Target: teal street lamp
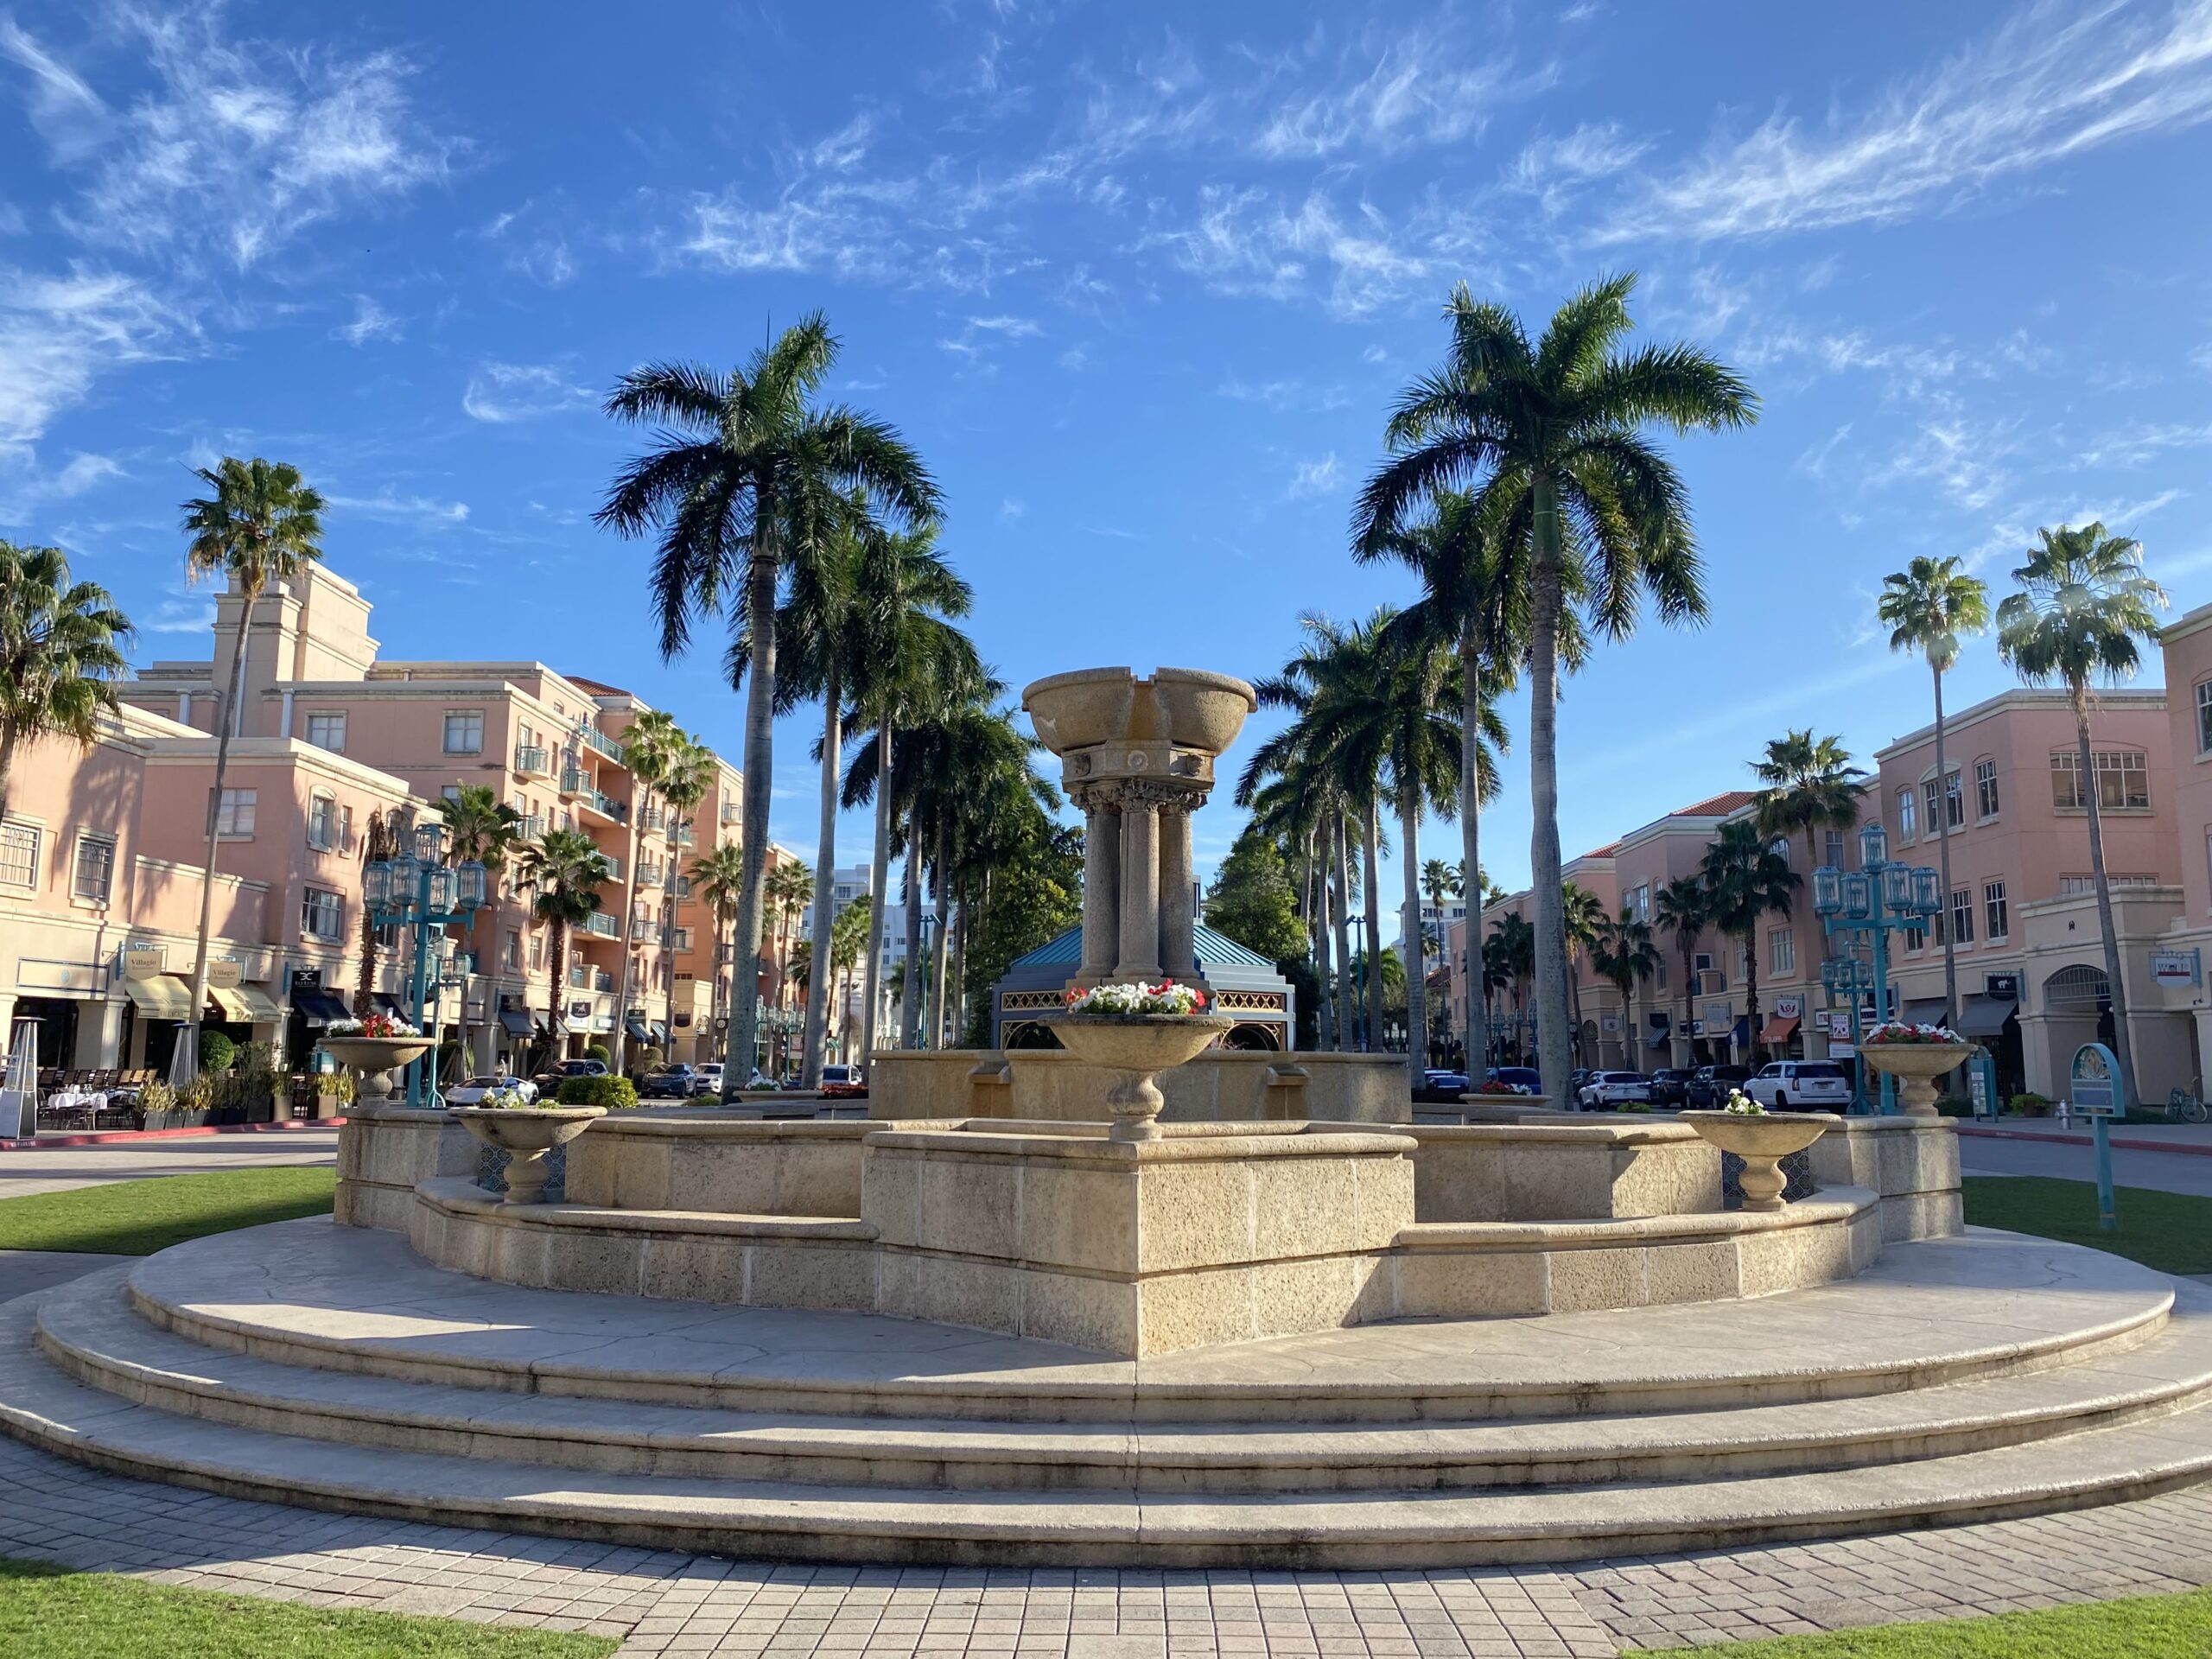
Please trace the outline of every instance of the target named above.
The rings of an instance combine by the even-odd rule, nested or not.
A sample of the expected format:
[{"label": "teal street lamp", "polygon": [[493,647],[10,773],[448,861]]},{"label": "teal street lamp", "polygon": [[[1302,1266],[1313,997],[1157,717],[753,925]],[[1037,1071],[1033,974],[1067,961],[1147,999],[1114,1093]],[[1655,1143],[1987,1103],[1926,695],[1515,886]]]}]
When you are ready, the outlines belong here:
[{"label": "teal street lamp", "polygon": [[447,833],[442,823],[419,823],[395,858],[368,863],[364,871],[364,900],[372,925],[407,925],[414,930],[407,1006],[409,1020],[434,1039],[432,1050],[407,1067],[406,1105],[419,1109],[427,1094],[435,1098],[434,1066],[436,1032],[426,1020],[426,997],[430,995],[431,941],[436,931],[467,920],[487,902],[485,866],[474,860],[449,864]]},{"label": "teal street lamp", "polygon": [[[1943,906],[1938,871],[1889,860],[1886,828],[1877,819],[1864,825],[1859,831],[1860,869],[1848,872],[1824,865],[1813,872],[1814,908],[1831,939],[1843,934],[1852,947],[1822,964],[1822,983],[1830,992],[1851,996],[1854,1057],[1859,1048],[1860,995],[1871,988],[1878,1020],[1891,1018],[1888,934],[1893,930],[1924,931]],[[1893,1083],[1885,1073],[1881,1083],[1881,1109],[1885,1115],[1896,1111]],[[1855,942],[1863,934],[1871,942],[1872,969],[1856,955]],[[1855,1109],[1865,1109],[1863,1074],[1855,1085]]]}]

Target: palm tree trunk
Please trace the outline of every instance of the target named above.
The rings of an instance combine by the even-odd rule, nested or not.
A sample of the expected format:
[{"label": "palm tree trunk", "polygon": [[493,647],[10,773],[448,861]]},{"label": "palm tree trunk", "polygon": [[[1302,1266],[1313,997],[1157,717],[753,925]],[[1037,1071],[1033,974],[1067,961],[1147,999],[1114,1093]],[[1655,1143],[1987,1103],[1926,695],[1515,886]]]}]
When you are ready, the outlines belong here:
[{"label": "palm tree trunk", "polygon": [[248,627],[258,590],[257,585],[242,583],[243,601],[226,709],[219,717],[218,746],[213,781],[208,799],[206,830],[207,848],[194,969],[190,984],[190,1014],[183,1036],[191,1070],[186,1075],[196,1075],[203,1014],[207,991],[207,971],[213,899],[218,866],[219,814],[235,722],[232,715],[241,701]]},{"label": "palm tree trunk", "polygon": [[2123,1113],[2131,1110],[2140,1096],[2136,1081],[2120,949],[2101,839],[2101,815],[2095,779],[2092,769],[2091,736],[2086,688],[2072,688],[2077,725],[2077,756],[2087,810],[2091,858],[2113,1018],[2114,1053],[2119,1064],[2119,1103]]},{"label": "palm tree trunk", "polygon": [[1417,1086],[1429,1058],[1426,995],[1426,944],[1421,921],[1420,873],[1415,855],[1421,806],[1418,786],[1409,779],[1400,789],[1401,855],[1403,875],[1403,931],[1408,965],[1408,1067],[1409,1084]]},{"label": "palm tree trunk", "polygon": [[772,737],[776,648],[774,612],[780,557],[775,538],[773,506],[760,505],[759,497],[773,498],[773,490],[756,491],[756,520],[748,573],[747,607],[753,647],[749,666],[745,735],[742,825],[743,877],[736,918],[738,950],[734,979],[734,1006],[724,1065],[723,1099],[731,1100],[756,1068],[758,1052],[760,957],[764,929],[764,906],[772,775]]},{"label": "palm tree trunk", "polygon": [[18,730],[13,722],[0,722],[0,820],[4,820],[7,814],[13,760],[17,748]]},{"label": "palm tree trunk", "polygon": [[905,862],[904,928],[906,945],[901,1015],[901,1049],[916,1048],[919,1033],[921,881],[921,824],[918,808],[910,811]]},{"label": "palm tree trunk", "polygon": [[[817,962],[830,963],[834,888],[834,855],[842,741],[838,666],[833,657],[828,666],[825,680],[823,747],[821,778],[811,948]],[[817,973],[810,980],[805,1013],[801,1088],[818,1089],[828,1037],[832,991],[830,973]]]},{"label": "palm tree trunk", "polygon": [[[1950,849],[1951,833],[1948,820],[1949,784],[1946,750],[1946,729],[1942,696],[1942,670],[1934,666],[1935,737],[1938,788],[1936,821],[1933,827],[1939,835],[1939,860],[1942,885],[1940,899],[1940,920],[1942,932],[1945,1001],[1944,1025],[1955,1025],[1958,1014],[1955,927],[1949,912],[1952,890]],[[2084,772],[2085,783],[2092,782]]]},{"label": "palm tree trunk", "polygon": [[945,1003],[952,1019],[946,1047],[962,1047],[966,1033],[967,1019],[965,972],[970,898],[964,880],[958,889],[949,993]]},{"label": "palm tree trunk", "polygon": [[1309,830],[1306,845],[1308,921],[1317,974],[1316,1013],[1316,1040],[1318,1048],[1325,1052],[1338,1048],[1332,982],[1333,972],[1328,897],[1328,877],[1321,858],[1315,857],[1314,832]]},{"label": "palm tree trunk", "polygon": [[1479,854],[1480,783],[1479,777],[1481,698],[1479,658],[1471,650],[1463,648],[1460,663],[1462,679],[1462,775],[1460,810],[1463,845],[1462,889],[1467,899],[1465,967],[1448,964],[1466,976],[1468,1008],[1464,1062],[1472,1088],[1480,1089],[1488,1064],[1487,995],[1478,995],[1485,984],[1483,955],[1481,887]]},{"label": "palm tree trunk", "polygon": [[889,855],[889,796],[892,739],[891,723],[887,718],[880,722],[875,737],[877,763],[871,870],[871,912],[864,980],[864,1002],[859,1061],[868,1065],[877,1042],[877,1026],[882,991],[880,968],[886,923]]},{"label": "palm tree trunk", "polygon": [[1694,1065],[1695,1062],[1694,1039],[1692,1035],[1692,1028],[1695,1020],[1695,996],[1698,989],[1694,963],[1695,938],[1693,935],[1688,943],[1681,948],[1683,969],[1683,1019],[1679,1035],[1684,1046],[1684,1063]]},{"label": "palm tree trunk", "polygon": [[1758,920],[1755,916],[1751,931],[1745,935],[1745,973],[1747,1003],[1746,1026],[1748,1064],[1755,1069],[1764,1063],[1761,1058],[1763,1048],[1760,1027],[1757,952]]},{"label": "palm tree trunk", "polygon": [[1368,1052],[1378,1052],[1382,1049],[1382,983],[1380,949],[1379,885],[1379,813],[1376,801],[1370,795],[1363,817],[1363,903],[1366,970],[1366,1013],[1363,1046]]},{"label": "palm tree trunk", "polygon": [[620,966],[615,1025],[611,1048],[611,1072],[617,1076],[626,1075],[626,1030],[632,996],[634,934],[639,889],[639,855],[641,820],[650,807],[651,791],[633,776],[626,872],[626,893],[620,946]]},{"label": "palm tree trunk", "polygon": [[950,999],[946,971],[949,946],[950,892],[947,872],[950,862],[949,822],[938,825],[935,872],[931,881],[934,923],[931,948],[932,1002],[929,1046],[940,1049],[948,1046],[943,1039]]},{"label": "palm tree trunk", "polygon": [[553,978],[550,1037],[555,1058],[563,1058],[567,1032],[566,1020],[567,963],[568,931],[565,921],[556,914],[551,921],[551,964]]},{"label": "palm tree trunk", "polygon": [[1352,967],[1349,916],[1350,869],[1347,842],[1340,805],[1332,802],[1331,809],[1331,854],[1335,891],[1332,918],[1338,965],[1336,979],[1336,1020],[1339,1049],[1352,1050],[1356,1042],[1351,982]]},{"label": "palm tree trunk", "polygon": [[1568,1016],[1568,975],[1559,830],[1556,752],[1557,641],[1562,601],[1562,543],[1556,487],[1548,474],[1535,478],[1529,652],[1531,700],[1529,739],[1532,806],[1531,868],[1535,912],[1535,969],[1540,1071],[1544,1091],[1562,1097],[1572,1066]]}]

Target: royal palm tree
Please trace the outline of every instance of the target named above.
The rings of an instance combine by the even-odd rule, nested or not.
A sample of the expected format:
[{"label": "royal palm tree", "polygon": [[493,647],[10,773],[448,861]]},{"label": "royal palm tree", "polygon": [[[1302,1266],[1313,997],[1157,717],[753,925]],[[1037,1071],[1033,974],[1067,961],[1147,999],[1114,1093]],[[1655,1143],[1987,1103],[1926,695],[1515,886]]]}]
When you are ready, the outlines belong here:
[{"label": "royal palm tree", "polygon": [[658,535],[651,586],[664,658],[686,649],[694,617],[730,611],[733,623],[750,626],[750,663],[743,762],[746,780],[741,840],[751,870],[738,908],[736,995],[724,1072],[726,1098],[753,1070],[772,779],[777,593],[791,531],[826,493],[865,487],[881,509],[915,522],[938,516],[939,493],[917,454],[889,424],[842,406],[820,406],[816,400],[836,359],[837,343],[818,312],[807,316],[727,376],[695,364],[651,364],[626,375],[605,404],[610,416],[656,428],[659,441],[617,475],[595,518],[626,536]]},{"label": "royal palm tree", "polygon": [[1681,431],[1745,425],[1756,417],[1758,400],[1742,380],[1706,353],[1681,344],[1623,350],[1635,276],[1624,274],[1596,283],[1568,300],[1534,344],[1512,313],[1457,288],[1446,308],[1452,339],[1445,364],[1404,392],[1386,430],[1393,457],[1365,485],[1355,515],[1354,542],[1369,556],[1384,556],[1411,518],[1447,491],[1469,490],[1476,518],[1524,556],[1508,561],[1512,579],[1527,582],[1527,656],[1531,690],[1532,879],[1536,912],[1539,1025],[1547,1087],[1561,1088],[1568,1064],[1568,970],[1558,823],[1556,713],[1561,618],[1570,602],[1581,602],[1595,631],[1616,639],[1632,631],[1646,592],[1669,622],[1701,620],[1705,606],[1685,485],[1643,430],[1657,423]]},{"label": "royal palm tree", "polygon": [[849,1063],[849,1009],[852,979],[871,934],[870,912],[873,908],[871,895],[859,895],[838,914],[830,931],[828,957],[837,985],[834,1000],[835,1038],[841,1058]]},{"label": "royal palm tree", "polygon": [[627,896],[621,918],[616,1027],[612,1038],[610,1070],[619,1076],[626,1072],[627,1029],[632,1017],[636,925],[639,908],[653,905],[645,896],[639,863],[640,837],[658,788],[683,759],[690,742],[673,715],[666,710],[650,709],[640,712],[622,735],[625,763],[632,779],[626,876]]},{"label": "royal palm tree", "polygon": [[[373,996],[377,961],[378,928],[371,908],[365,904],[359,906],[359,960],[357,982],[350,1008],[354,1018],[365,1019],[374,1011]],[[364,866],[387,861],[394,855],[393,837],[385,813],[380,810],[371,812],[365,829],[363,847]]]},{"label": "royal palm tree", "polygon": [[[1936,558],[1923,556],[1913,558],[1906,569],[1887,576],[1878,606],[1878,619],[1891,627],[1890,645],[1892,651],[1919,652],[1930,667],[1934,696],[1934,729],[1941,822],[1929,823],[1929,832],[1938,835],[1944,906],[1948,906],[1952,884],[1948,814],[1950,787],[1942,677],[1957,659],[1961,635],[1982,633],[1989,626],[1990,616],[1986,585],[1968,573],[1958,556]],[[1946,1023],[1956,1018],[1959,1010],[1954,930],[1947,925],[1941,930],[1943,951]]]},{"label": "royal palm tree", "polygon": [[1683,1014],[1679,1033],[1685,1046],[1688,1058],[1694,1058],[1691,1033],[1695,1020],[1695,997],[1699,990],[1694,961],[1700,939],[1709,920],[1707,893],[1701,881],[1696,875],[1687,875],[1667,881],[1654,895],[1654,921],[1658,930],[1670,935],[1682,963]]},{"label": "royal palm tree", "polygon": [[1996,613],[2000,656],[2030,684],[2063,683],[2076,721],[2076,785],[2086,815],[2124,1108],[2140,1098],[2133,1065],[2122,967],[2101,836],[2101,787],[2091,752],[2092,680],[2113,683],[2133,677],[2141,666],[2139,640],[2157,639],[2159,629],[2154,613],[2168,603],[2163,588],[2142,571],[2140,543],[2131,538],[2109,535],[2100,521],[2084,526],[2040,530],[2041,544],[2012,575],[2021,590],[2005,598]]},{"label": "royal palm tree", "polygon": [[1264,779],[1249,766],[1236,793],[1237,803],[1252,810],[1253,822],[1285,849],[1287,861],[1298,868],[1298,912],[1308,940],[1308,957],[1314,972],[1317,1047],[1325,1052],[1338,1047],[1331,988],[1332,969],[1324,874],[1319,848],[1321,834],[1319,814],[1325,791],[1311,777],[1311,763],[1300,753],[1279,753],[1275,772]]},{"label": "royal palm tree", "polygon": [[1613,985],[1622,1000],[1624,1064],[1628,1069],[1640,1071],[1640,1041],[1634,1008],[1635,987],[1656,971],[1659,958],[1654,947],[1650,926],[1637,917],[1632,907],[1624,904],[1617,916],[1602,918],[1592,949],[1592,963],[1597,972]]},{"label": "royal palm tree", "polygon": [[1759,1017],[1758,933],[1764,920],[1770,916],[1789,917],[1802,879],[1751,818],[1739,818],[1724,823],[1701,860],[1700,873],[1709,923],[1741,944],[1745,966],[1748,1035],[1751,1065],[1758,1065],[1763,1050]]},{"label": "royal palm tree", "polygon": [[[1456,866],[1440,859],[1431,858],[1422,861],[1419,878],[1421,889],[1429,906],[1437,911],[1436,953],[1443,963],[1446,988],[1445,1005],[1448,1014],[1452,967],[1448,950],[1448,929],[1444,912],[1446,899],[1462,895],[1465,885]],[[1479,957],[1478,918],[1477,925],[1467,930],[1470,954]],[[1426,961],[1422,976],[1426,985]],[[1447,1042],[1451,1033],[1444,1033]]]},{"label": "royal palm tree", "polygon": [[232,740],[243,732],[243,690],[251,617],[258,599],[270,584],[296,581],[308,565],[321,559],[322,499],[289,464],[225,457],[215,467],[194,469],[211,493],[182,504],[182,527],[188,537],[188,580],[226,576],[241,595],[228,693],[218,710],[217,752],[206,818],[207,856],[190,995],[191,1010],[185,1038],[189,1064],[196,1064],[207,984],[213,905],[218,869],[220,811]]},{"label": "royal palm tree", "polygon": [[[1571,1044],[1578,1052],[1582,1041],[1582,1014],[1580,999],[1580,964],[1596,944],[1605,917],[1605,908],[1595,894],[1569,880],[1561,887],[1560,914],[1568,950],[1569,1012],[1574,1028]],[[1541,1023],[1545,1015],[1541,995],[1541,934],[1535,936],[1539,982],[1538,1017]]]},{"label": "royal palm tree", "polygon": [[[436,803],[450,841],[450,855],[454,863],[474,860],[485,868],[488,931],[495,940],[499,936],[498,911],[503,874],[522,840],[519,826],[522,816],[486,785],[462,785],[454,795]],[[465,1068],[473,1066],[467,990],[463,988],[459,1015],[459,1046]],[[471,912],[467,925],[473,954],[479,912]],[[483,973],[480,961],[474,971]]]},{"label": "royal palm tree", "polygon": [[[812,998],[813,981],[798,981],[787,971],[793,949],[792,931],[810,907],[819,914],[827,912],[834,901],[834,886],[818,886],[816,875],[799,860],[787,858],[775,864],[766,880],[766,899],[776,931],[779,974],[777,1005],[780,1014],[788,1014],[791,993],[797,988]],[[789,1074],[791,1042],[787,1029],[779,1046],[772,1052],[770,1068],[780,1078]]]},{"label": "royal palm tree", "polygon": [[1516,1016],[1522,1014],[1528,1007],[1524,988],[1532,981],[1535,969],[1535,943],[1533,925],[1518,912],[1508,912],[1495,918],[1484,952],[1484,971],[1487,978],[1489,962],[1494,956],[1502,967],[1512,988]]},{"label": "royal palm tree", "polygon": [[130,673],[122,649],[134,637],[131,625],[103,588],[92,582],[72,582],[66,556],[57,547],[22,547],[0,538],[0,820],[6,817],[13,764],[20,745],[51,735],[65,737],[86,748],[96,741],[103,717],[119,712],[113,683]]},{"label": "royal palm tree", "polygon": [[1849,830],[1859,821],[1860,782],[1866,776],[1835,735],[1815,737],[1810,728],[1792,730],[1766,744],[1764,757],[1751,768],[1763,786],[1755,802],[1756,820],[1761,831],[1771,838],[1788,839],[1802,833],[1808,850],[1808,871],[1821,865],[1820,832],[1830,829]]},{"label": "royal palm tree", "polygon": [[600,889],[613,878],[612,868],[588,834],[578,830],[554,829],[521,848],[517,858],[519,884],[532,893],[532,917],[550,930],[550,961],[553,996],[552,1035],[556,1056],[565,1039],[568,978],[567,954],[570,934],[600,909]]},{"label": "royal palm tree", "polygon": [[715,969],[710,1017],[718,1020],[727,1017],[730,980],[728,944],[744,880],[743,850],[736,842],[725,842],[694,859],[689,872],[696,896],[709,908],[715,918]]}]

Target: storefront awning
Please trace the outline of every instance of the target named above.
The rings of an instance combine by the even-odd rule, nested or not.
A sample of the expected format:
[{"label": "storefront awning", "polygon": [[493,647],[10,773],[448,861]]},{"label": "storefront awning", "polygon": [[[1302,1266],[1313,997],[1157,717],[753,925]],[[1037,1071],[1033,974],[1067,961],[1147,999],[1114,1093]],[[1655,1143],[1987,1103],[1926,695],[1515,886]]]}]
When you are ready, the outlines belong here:
[{"label": "storefront awning", "polygon": [[512,1009],[501,1009],[499,1014],[499,1024],[509,1035],[519,1038],[528,1038],[533,1035],[535,1027],[531,1015],[526,1012]]},{"label": "storefront awning", "polygon": [[1660,1027],[1650,1030],[1647,1046],[1655,1050],[1669,1048],[1672,1033],[1669,1027]]},{"label": "storefront awning", "polygon": [[402,1019],[407,1018],[403,1007],[395,996],[380,991],[372,992],[372,1011]]},{"label": "storefront awning", "polygon": [[192,1016],[189,986],[175,975],[160,974],[145,978],[129,978],[124,982],[133,1003],[144,1014],[150,1018],[189,1021]]},{"label": "storefront awning", "polygon": [[2000,1036],[2006,1022],[2016,1012],[2017,1003],[1981,994],[1971,994],[1966,999],[1955,1027],[1961,1035],[1978,1039],[1993,1039]]},{"label": "storefront awning", "polygon": [[1776,1016],[1769,1020],[1764,1028],[1761,1039],[1764,1043],[1771,1044],[1787,1042],[1796,1031],[1800,1023],[1799,1018],[1795,1016]]},{"label": "storefront awning", "polygon": [[634,1014],[626,1017],[624,1023],[626,1032],[629,1038],[634,1040],[643,1041],[648,1039],[648,1032],[643,1018]]},{"label": "storefront awning", "polygon": [[1906,1024],[1940,1024],[1944,1018],[1946,1005],[1942,998],[1924,998],[1908,1001],[1903,1004],[1899,1017]]},{"label": "storefront awning", "polygon": [[1750,1028],[1749,1015],[1738,1017],[1732,1029],[1730,1039],[1732,1046],[1740,1047],[1748,1046],[1750,1039]]},{"label": "storefront awning", "polygon": [[283,1011],[276,1001],[260,987],[251,984],[245,984],[234,988],[233,995],[241,1000],[249,1011],[249,1019],[255,1023],[276,1023],[283,1019]]},{"label": "storefront awning", "polygon": [[252,1007],[246,1000],[239,988],[211,985],[208,988],[208,1000],[220,1013],[225,1021],[232,1023],[252,1024],[257,1019]]},{"label": "storefront awning", "polygon": [[324,1026],[351,1017],[348,1004],[334,992],[321,987],[295,987],[292,1001],[295,1010],[302,1015],[310,1026]]},{"label": "storefront awning", "polygon": [[650,1026],[651,1041],[657,1045],[665,1044],[667,1038],[667,1026],[662,1021],[652,1021]]}]

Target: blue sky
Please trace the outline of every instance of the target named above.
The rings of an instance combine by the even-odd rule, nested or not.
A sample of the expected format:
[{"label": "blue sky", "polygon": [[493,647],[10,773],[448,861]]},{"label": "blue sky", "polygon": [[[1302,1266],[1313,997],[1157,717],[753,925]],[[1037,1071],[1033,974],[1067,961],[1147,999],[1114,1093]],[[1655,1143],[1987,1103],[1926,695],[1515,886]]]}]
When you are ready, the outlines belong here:
[{"label": "blue sky", "polygon": [[[834,391],[903,427],[947,491],[945,546],[979,591],[974,633],[1007,682],[1103,662],[1266,672],[1291,648],[1301,610],[1351,617],[1411,593],[1402,577],[1349,564],[1344,524],[1394,394],[1440,350],[1440,304],[1455,280],[1540,317],[1598,271],[1640,270],[1639,323],[1709,345],[1764,395],[1758,428],[1675,446],[1695,502],[1713,620],[1693,633],[1650,626],[1569,683],[1561,713],[1563,838],[1571,852],[1745,778],[1745,761],[1789,724],[1839,732],[1859,754],[1926,719],[1925,671],[1888,653],[1870,621],[1880,576],[1916,553],[1961,553],[1999,584],[2038,524],[2096,516],[2139,537],[2180,611],[2209,596],[2212,436],[2212,5],[1503,7],[997,4],[487,8],[394,2],[378,7],[37,5],[0,12],[0,535],[61,543],[143,623],[144,658],[203,649],[207,594],[185,588],[175,516],[195,466],[228,451],[293,460],[329,495],[327,558],[369,594],[385,654],[525,656],[632,686],[735,757],[741,715],[709,652],[662,664],[645,613],[641,550],[594,531],[588,516],[633,438],[596,412],[613,378],[647,357],[732,361],[817,305],[845,341]],[[814,845],[809,720],[779,731],[774,830],[788,846]],[[1485,823],[1486,867],[1510,887],[1527,873],[1525,760]],[[1955,707],[2006,683],[1986,643],[1960,667]],[[1199,821],[1201,861],[1224,851],[1239,817],[1223,798]],[[1425,852],[1456,853],[1456,828],[1430,826]],[[846,822],[842,862],[862,855],[864,826]]]}]

